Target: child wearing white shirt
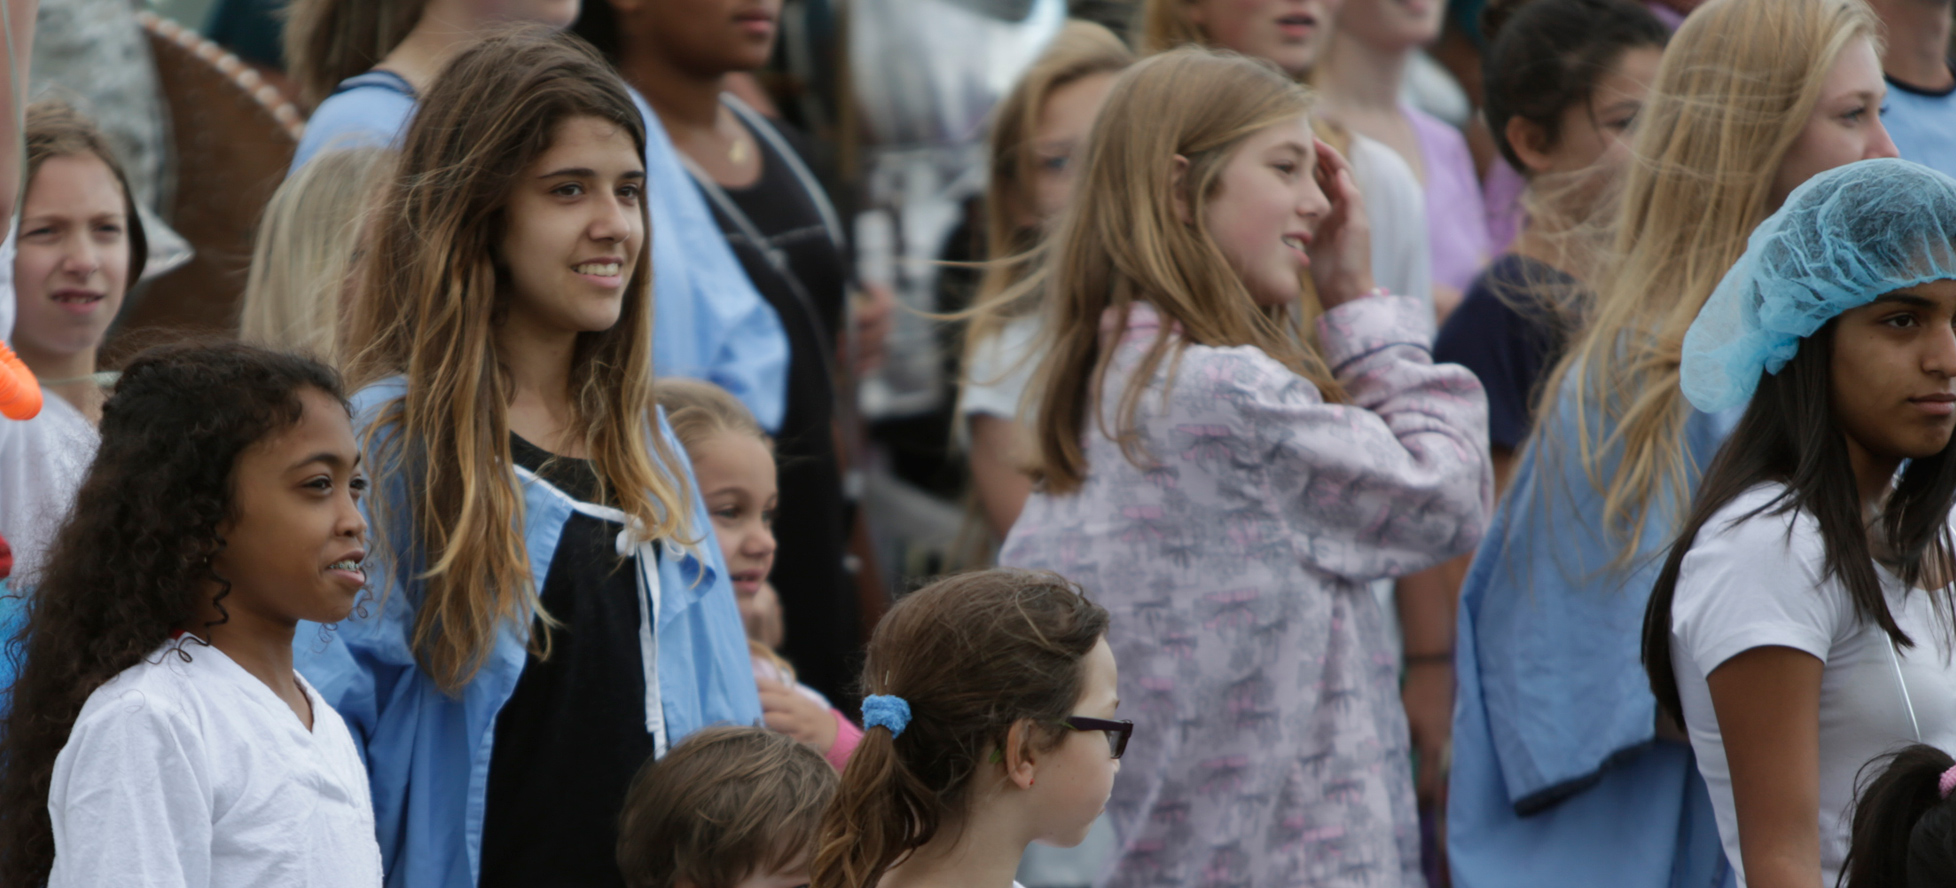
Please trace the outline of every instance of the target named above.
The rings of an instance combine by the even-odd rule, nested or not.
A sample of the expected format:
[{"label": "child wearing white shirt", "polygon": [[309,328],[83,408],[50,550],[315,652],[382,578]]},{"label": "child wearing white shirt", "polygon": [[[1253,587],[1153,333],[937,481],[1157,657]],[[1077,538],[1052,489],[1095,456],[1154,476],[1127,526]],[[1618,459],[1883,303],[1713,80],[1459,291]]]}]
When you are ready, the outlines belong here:
[{"label": "child wearing white shirt", "polygon": [[128,365],[104,409],[101,445],[68,518],[58,529],[14,644],[24,654],[0,739],[0,883],[52,886],[319,886],[377,888],[383,876],[366,773],[346,723],[292,667],[297,621],[338,622],[350,614],[363,587],[366,526],[356,504],[366,485],[338,375],[314,361],[236,344],[164,347],[140,354]]}]

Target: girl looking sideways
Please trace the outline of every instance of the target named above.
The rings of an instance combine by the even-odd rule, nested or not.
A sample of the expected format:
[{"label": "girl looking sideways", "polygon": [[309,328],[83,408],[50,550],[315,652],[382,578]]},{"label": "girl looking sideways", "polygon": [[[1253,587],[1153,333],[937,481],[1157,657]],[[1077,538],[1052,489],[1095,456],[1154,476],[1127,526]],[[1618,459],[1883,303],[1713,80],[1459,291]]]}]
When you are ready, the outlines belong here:
[{"label": "girl looking sideways", "polygon": [[872,635],[863,674],[866,732],[825,818],[809,881],[810,888],[905,888],[949,884],[989,888],[1008,888],[1029,842],[1069,847],[1080,843],[1105,805],[1135,725],[1114,719],[1119,704],[1117,663],[1106,638],[1109,614],[1060,577],[1039,571],[987,570],[951,577],[914,592],[894,605]]},{"label": "girl looking sideways", "polygon": [[367,482],[337,375],[313,361],[235,344],[169,346],[132,359],[103,410],[102,443],[10,646],[24,654],[0,737],[0,883],[49,886],[302,884],[372,888],[382,883],[363,759],[341,717],[293,667],[293,644],[314,634],[299,622],[334,623],[348,617],[365,582],[366,522],[358,507]]},{"label": "girl looking sideways", "polygon": [[1809,179],[1752,235],[1746,252],[1713,293],[1684,339],[1680,385],[1694,405],[1709,412],[1749,406],[1709,469],[1655,584],[1644,629],[1644,662],[1659,703],[1686,728],[1710,793],[1724,849],[1744,885],[1767,888],[1834,884],[1846,855],[1856,772],[1876,756],[1910,742],[1956,749],[1956,670],[1948,656],[1955,639],[1948,624],[1956,559],[1949,521],[1956,494],[1956,458],[1949,450],[1956,419],[1956,180],[1906,161],[1887,159],[1852,164]]},{"label": "girl looking sideways", "polygon": [[389,883],[404,886],[617,885],[616,816],[633,773],[676,740],[713,722],[751,724],[761,716],[737,609],[717,547],[699,544],[710,525],[685,460],[653,402],[643,123],[617,75],[581,41],[532,25],[507,31],[464,50],[431,89],[413,123],[357,273],[348,339],[353,401],[377,490],[368,507],[375,525],[377,606],[342,623],[326,642],[300,634],[299,666],[344,713],[366,747]]},{"label": "girl looking sideways", "polygon": [[1683,734],[1660,713],[1638,660],[1639,630],[1664,547],[1674,537],[1703,471],[1737,417],[1694,410],[1678,388],[1679,342],[1754,230],[1798,184],[1818,172],[1895,151],[1878,119],[1884,88],[1874,42],[1876,22],[1859,0],[1713,0],[1694,12],[1668,44],[1636,123],[1620,201],[1581,333],[1544,383],[1534,426],[1501,506],[1462,587],[1454,663],[1459,686],[1454,722],[1448,842],[1455,880],[1461,887],[1582,884],[1632,888],[1730,883],[1731,869],[1718,846],[1711,802]]},{"label": "girl looking sideways", "polygon": [[[1420,299],[1387,295],[1372,285],[1367,218],[1345,161],[1311,135],[1309,93],[1266,63],[1191,47],[1144,60],[1119,78],[1089,133],[1076,195],[1026,286],[1046,300],[1034,387],[1037,484],[999,557],[1004,565],[1052,570],[1073,579],[1110,609],[1109,643],[1126,668],[1121,690],[1149,744],[1109,807],[1121,843],[1107,885],[1182,884],[1207,876],[1255,884],[1286,879],[1328,884],[1404,885],[1420,878],[1417,822],[1391,641],[1369,582],[1427,568],[1474,545],[1489,506],[1484,399],[1467,370],[1432,364],[1425,347],[1430,314]],[[1306,273],[1324,310],[1309,347],[1299,319]]]}]

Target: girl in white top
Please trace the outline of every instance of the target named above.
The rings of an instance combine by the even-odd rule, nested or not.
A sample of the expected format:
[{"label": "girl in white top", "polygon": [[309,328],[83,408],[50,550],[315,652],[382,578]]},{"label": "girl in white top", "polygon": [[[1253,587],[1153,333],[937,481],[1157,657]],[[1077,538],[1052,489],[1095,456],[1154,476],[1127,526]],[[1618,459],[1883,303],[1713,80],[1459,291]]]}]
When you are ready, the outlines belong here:
[{"label": "girl in white top", "polygon": [[1949,447],[1956,424],[1956,180],[1905,161],[1878,158],[1815,175],[1754,233],[1743,257],[1720,283],[1684,337],[1680,387],[1698,410],[1713,412],[1751,403],[1709,469],[1654,589],[1645,625],[1644,661],[1660,704],[1685,726],[1711,796],[1724,849],[1742,884],[1762,888],[1833,886],[1847,851],[1855,776],[1870,760],[1910,742],[1956,749],[1956,676],[1947,617],[1956,563],[1948,517],[1956,491],[1956,460]]},{"label": "girl in white top", "polygon": [[1069,200],[1078,159],[1083,159],[1085,138],[1116,77],[1136,60],[1121,39],[1100,25],[1076,19],[1069,22],[993,112],[989,138],[990,176],[984,201],[985,243],[990,261],[978,286],[977,305],[1004,304],[1002,311],[977,314],[967,327],[958,414],[965,423],[974,497],[993,539],[1004,540],[1031,492],[1033,482],[1024,469],[1030,457],[1028,432],[1018,418],[1038,355],[1035,348],[1040,328],[1036,297],[1001,303],[1032,268],[1026,258],[1041,242]]},{"label": "girl in white top", "polygon": [[16,257],[7,263],[17,289],[0,297],[19,313],[11,342],[43,387],[42,412],[12,429],[0,447],[0,532],[15,549],[17,587],[30,588],[56,527],[70,504],[99,440],[96,427],[106,395],[97,375],[97,353],[131,283],[140,278],[147,254],[146,241],[123,171],[105,137],[92,122],[62,104],[41,101],[27,109],[25,138],[27,182],[18,232]]},{"label": "girl in white top", "polygon": [[103,410],[103,444],[54,543],[15,646],[25,653],[0,738],[0,884],[82,886],[334,886],[378,888],[382,876],[365,768],[344,722],[292,668],[296,622],[335,623],[350,614],[366,580],[361,567],[367,526],[355,504],[365,487],[347,406],[334,371],[309,360],[235,344],[159,347],[132,360]]}]

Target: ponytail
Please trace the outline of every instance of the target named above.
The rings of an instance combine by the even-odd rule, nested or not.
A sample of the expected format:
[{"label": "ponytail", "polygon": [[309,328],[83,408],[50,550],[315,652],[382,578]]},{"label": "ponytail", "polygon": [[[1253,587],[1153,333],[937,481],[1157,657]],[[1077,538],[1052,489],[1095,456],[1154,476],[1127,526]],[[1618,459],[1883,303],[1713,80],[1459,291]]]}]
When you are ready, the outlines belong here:
[{"label": "ponytail", "polygon": [[1084,681],[1083,659],[1105,635],[1109,614],[1061,577],[1047,572],[999,569],[953,576],[916,591],[893,606],[876,629],[868,646],[863,685],[868,694],[898,699],[881,702],[907,710],[900,719],[872,711],[826,815],[810,879],[811,888],[874,888],[888,869],[936,836],[946,819],[964,815],[974,777],[996,765],[1014,725],[1030,721],[1026,742],[1035,750],[1051,749],[1064,739],[1065,729],[1058,726],[1079,699]]},{"label": "ponytail", "polygon": [[419,20],[427,0],[291,0],[284,29],[283,49],[289,75],[298,87],[301,103],[310,110],[332,94],[340,81],[369,70],[401,43]]},{"label": "ponytail", "polygon": [[906,853],[930,840],[940,827],[943,812],[932,790],[905,766],[895,748],[896,739],[887,727],[869,728],[852,754],[840,788],[827,813],[816,860],[811,870],[811,888],[865,888],[876,885],[883,873]]},{"label": "ponytail", "polygon": [[1844,888],[1933,888],[1956,884],[1956,804],[1952,804],[1948,787],[1956,783],[1956,758],[1935,747],[1918,744],[1872,761],[1863,770],[1863,775],[1878,767],[1884,767],[1862,790],[1853,815],[1850,848],[1843,865],[1840,885]]}]

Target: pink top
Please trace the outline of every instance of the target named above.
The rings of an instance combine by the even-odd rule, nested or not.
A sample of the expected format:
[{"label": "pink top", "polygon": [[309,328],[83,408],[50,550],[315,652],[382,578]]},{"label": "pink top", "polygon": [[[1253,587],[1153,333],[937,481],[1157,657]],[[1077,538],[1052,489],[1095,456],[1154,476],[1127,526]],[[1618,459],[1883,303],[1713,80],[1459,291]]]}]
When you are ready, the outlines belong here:
[{"label": "pink top", "polygon": [[1492,251],[1496,255],[1506,253],[1519,233],[1525,221],[1522,199],[1528,181],[1502,157],[1497,156],[1488,170],[1484,184],[1486,215]]},{"label": "pink top", "polygon": [[[1473,548],[1492,508],[1485,397],[1475,376],[1459,365],[1434,365],[1429,355],[1431,309],[1419,299],[1374,295],[1334,307],[1317,321],[1323,357],[1349,395],[1349,403],[1326,403],[1315,386],[1254,347],[1186,346],[1150,378],[1134,378],[1140,358],[1162,330],[1162,319],[1148,303],[1134,303],[1125,330],[1114,327],[1107,374],[1095,395],[1101,421],[1086,423],[1087,478],[1072,495],[1033,492],[998,558],[1001,565],[1054,570],[1078,583],[1112,615],[1107,637],[1118,661],[1121,716],[1135,720],[1134,739],[1107,807],[1122,843],[1097,882],[1103,888],[1149,888],[1162,885],[1403,886],[1421,884],[1419,831],[1396,658],[1371,580],[1415,572]],[[1143,464],[1137,467],[1105,433],[1129,385],[1145,386],[1134,417]]]},{"label": "pink top", "polygon": [[1411,123],[1419,145],[1425,177],[1424,190],[1434,283],[1463,293],[1489,261],[1493,252],[1482,195],[1469,149],[1463,135],[1451,125],[1409,105],[1401,105]]},{"label": "pink top", "polygon": [[[836,723],[836,733],[834,741],[824,755],[825,759],[839,772],[845,768],[849,759],[863,737],[863,731],[841,711],[834,708],[826,698],[815,690],[797,682],[792,685],[798,693],[828,708]],[[777,683],[788,684],[790,678],[771,661],[760,656],[752,656],[751,660],[757,677],[764,677]]]}]

